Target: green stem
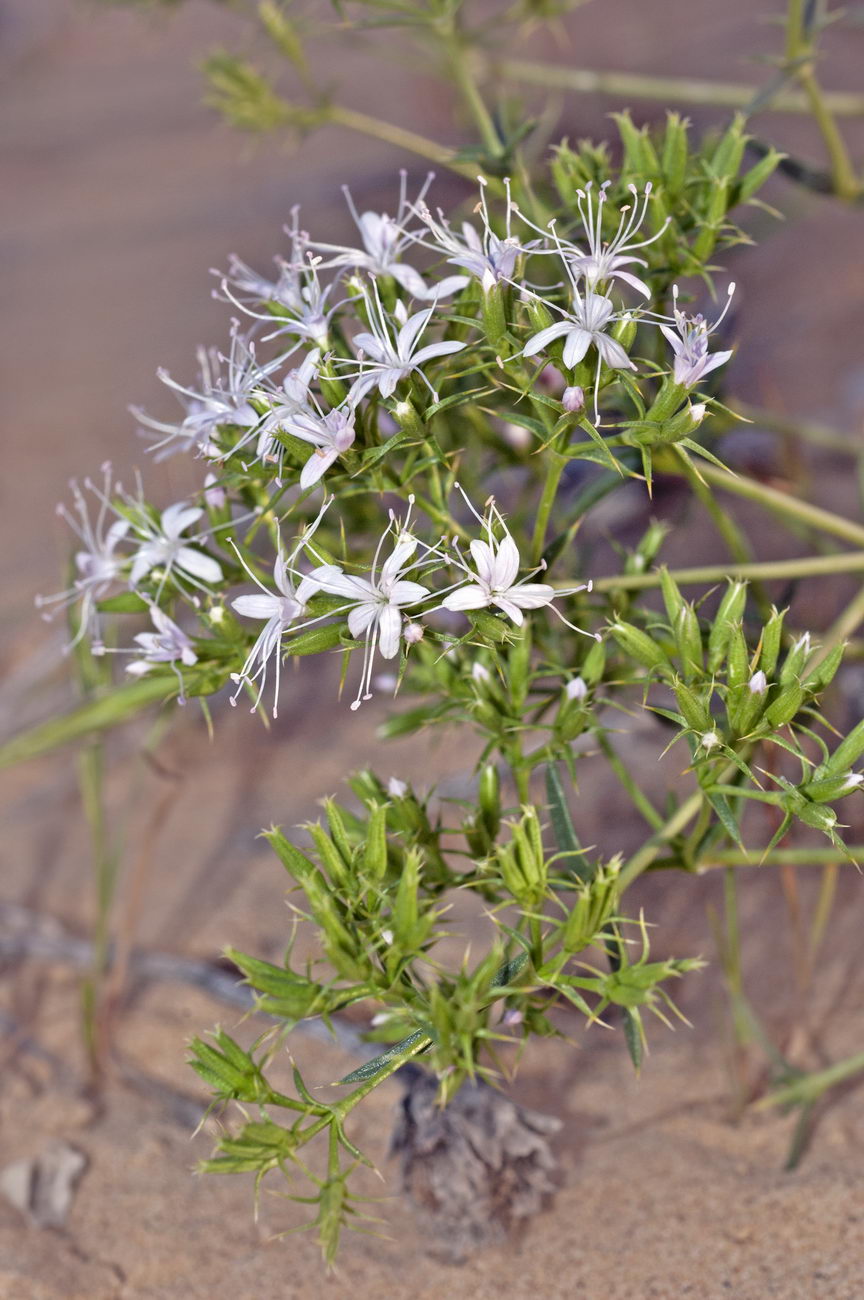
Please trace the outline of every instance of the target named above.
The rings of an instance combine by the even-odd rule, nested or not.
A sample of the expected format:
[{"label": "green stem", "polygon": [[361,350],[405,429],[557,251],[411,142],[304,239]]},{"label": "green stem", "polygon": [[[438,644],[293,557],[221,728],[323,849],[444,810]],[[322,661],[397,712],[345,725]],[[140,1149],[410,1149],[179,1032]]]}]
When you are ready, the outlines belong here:
[{"label": "green stem", "polygon": [[532,540],[532,564],[539,565],[542,558],[547,530],[552,510],[554,505],[561,476],[569,460],[553,448],[548,448],[547,453],[547,465],[543,489],[536,516]]},{"label": "green stem", "polygon": [[493,119],[480,92],[476,79],[471,68],[470,55],[458,33],[454,31],[443,37],[449,67],[464,102],[479,132],[485,147],[491,158],[499,158],[502,153],[502,144]]},{"label": "green stem", "polygon": [[834,114],[816,77],[813,65],[816,53],[813,38],[804,31],[805,8],[803,0],[788,0],[786,25],[785,60],[790,69],[794,68],[794,75],[803,89],[808,108],[821,134],[828,154],[835,195],[848,200],[857,197],[861,189],[841,134],[834,119]]},{"label": "green stem", "polygon": [[[495,72],[516,81],[541,85],[548,90],[561,89],[583,94],[603,94],[619,99],[632,98],[677,103],[703,104],[747,110],[758,93],[757,89],[747,84],[678,77],[655,77],[629,73],[578,69],[539,62],[515,59],[501,61],[494,66]],[[830,113],[841,116],[864,116],[864,95],[844,92],[825,92],[823,102]],[[761,110],[807,114],[813,110],[807,94],[790,91],[776,93]]]},{"label": "green stem", "polygon": [[[745,499],[754,501],[783,516],[838,537],[853,545],[864,547],[864,527],[832,512],[803,501],[758,482],[708,464],[700,464],[699,471],[709,484]],[[684,477],[686,471],[676,455],[658,457],[658,470]]]},{"label": "green stem", "polygon": [[864,1070],[864,1052],[857,1054],[822,1071],[808,1075],[796,1080],[787,1087],[779,1089],[756,1103],[756,1109],[764,1109],[773,1105],[803,1104],[817,1100],[826,1090]]},{"label": "green stem", "polygon": [[739,400],[730,400],[728,404],[730,408],[736,415],[765,429],[789,437],[798,437],[816,446],[853,456],[860,455],[860,450],[856,443],[856,434],[844,435],[828,427],[808,422],[798,421]]},{"label": "green stem", "polygon": [[[326,112],[326,121],[383,141],[396,147],[421,156],[458,174],[476,182],[478,165],[458,161],[453,150],[415,132],[353,109],[334,104],[329,106]],[[490,188],[495,188],[496,192],[502,187],[493,180],[489,180]]]},{"label": "green stem", "polygon": [[[824,556],[813,556],[796,559],[740,564],[709,565],[670,571],[679,586],[698,585],[723,581],[727,577],[762,580],[825,577],[864,571],[864,551]],[[593,590],[598,593],[647,589],[661,586],[660,572],[652,571],[644,574],[621,574],[600,578],[594,581]],[[860,597],[846,610],[846,615],[856,614],[851,632],[864,616],[864,609],[857,610]],[[565,585],[563,580],[556,583],[553,579],[551,585]]]},{"label": "green stem", "polygon": [[766,855],[763,850],[726,850],[711,852],[710,859],[699,863],[699,872],[728,867],[759,867],[764,864],[823,867],[835,863],[848,862],[850,858],[864,860],[864,845],[851,845],[842,850],[827,847],[776,849]]}]

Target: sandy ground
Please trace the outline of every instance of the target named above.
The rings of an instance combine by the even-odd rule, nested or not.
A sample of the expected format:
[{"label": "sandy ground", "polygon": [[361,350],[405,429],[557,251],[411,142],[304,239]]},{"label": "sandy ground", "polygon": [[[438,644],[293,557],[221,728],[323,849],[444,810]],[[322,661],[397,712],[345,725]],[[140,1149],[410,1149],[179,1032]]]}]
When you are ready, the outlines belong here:
[{"label": "sandy ground", "polygon": [[[864,1295],[864,1110],[853,1088],[826,1106],[801,1169],[783,1173],[793,1118],[739,1109],[722,988],[714,968],[685,985],[681,1002],[695,1029],[653,1030],[651,1056],[638,1082],[628,1070],[619,1036],[598,1030],[530,1051],[512,1095],[565,1121],[556,1145],[563,1183],[554,1205],[521,1240],[478,1254],[459,1268],[436,1261],[398,1189],[385,1149],[399,1086],[384,1087],[363,1110],[355,1134],[386,1172],[386,1238],[348,1238],[336,1277],[324,1280],[309,1237],[272,1238],[301,1220],[297,1206],[267,1195],[256,1226],[247,1179],[195,1179],[189,1170],[210,1149],[212,1134],[189,1137],[200,1091],[182,1061],[188,1036],[237,1014],[185,986],[132,987],[118,1022],[114,1077],[98,1104],[83,1090],[76,977],[68,968],[31,963],[5,970],[3,1008],[15,1030],[0,1043],[0,1164],[38,1154],[55,1139],[70,1141],[89,1161],[64,1231],[36,1230],[0,1199],[0,1300],[289,1299],[293,1297],[523,1297],[855,1300]],[[302,198],[309,223],[333,232],[344,219],[334,199],[346,178],[363,198],[381,195],[401,159],[371,143],[328,132],[300,152],[241,142],[201,109],[191,63],[201,49],[232,38],[235,19],[193,2],[169,23],[55,0],[1,2],[4,175],[2,239],[7,306],[1,355],[6,470],[0,490],[0,571],[5,603],[0,729],[45,716],[69,691],[55,660],[59,639],[33,618],[32,592],[54,588],[66,544],[50,515],[69,475],[90,471],[108,456],[124,467],[134,460],[128,401],[159,406],[156,365],[187,373],[195,344],[222,336],[225,310],[210,300],[208,270],[233,250],[264,264],[291,203]],[[303,822],[350,768],[365,764],[458,788],[467,760],[450,742],[380,746],[373,737],[380,710],[350,716],[333,703],[333,681],[306,671],[269,736],[244,715],[218,708],[216,747],[190,716],[159,745],[158,767],[134,763],[140,728],[113,739],[109,799],[128,845],[145,844],[142,861],[126,850],[119,913],[130,916],[137,945],[210,959],[227,943],[273,958],[284,941],[283,877],[255,836],[262,824]],[[794,219],[734,261],[743,299],[735,391],[860,433],[864,408],[860,304],[864,297],[860,214],[778,187],[776,199]],[[751,880],[743,912],[747,974],[776,1040],[809,1067],[861,1049],[860,879],[846,878],[823,958],[806,996],[793,980],[790,932],[776,880]],[[3,896],[86,935],[94,913],[73,759],[63,754],[4,776]],[[749,6],[609,0],[576,16],[573,49],[584,64],[743,78],[753,73],[738,53],[754,31]],[[449,108],[440,90],[397,65],[370,84],[360,53],[342,51],[353,103],[448,138]],[[648,881],[641,896],[660,927],[657,952],[717,958],[705,909],[719,897],[716,881]],[[587,778],[586,815],[597,842],[625,850],[639,828],[621,824],[615,794]],[[309,1079],[326,1083],[350,1066],[338,1048],[300,1039],[296,1053]],[[856,488],[839,464],[824,461],[809,490],[852,515]],[[796,614],[824,626],[849,596],[842,586],[796,594]],[[832,45],[836,83],[854,87],[864,48],[862,34]],[[575,135],[603,130],[604,100],[570,105],[563,128]],[[716,541],[695,523],[675,545],[692,560],[717,556]],[[743,448],[781,472],[791,466],[775,443],[753,440]],[[813,143],[808,127],[782,122],[781,138],[806,150]],[[778,530],[762,536],[764,555],[783,554],[790,543]],[[849,676],[840,705],[852,716],[861,686]],[[183,485],[174,465],[163,471],[166,500]],[[653,765],[657,740],[645,729],[635,741]],[[758,1091],[758,1068],[749,1061],[743,1079]],[[660,785],[675,774],[668,763],[654,774]],[[663,18],[662,51],[651,27]]]}]

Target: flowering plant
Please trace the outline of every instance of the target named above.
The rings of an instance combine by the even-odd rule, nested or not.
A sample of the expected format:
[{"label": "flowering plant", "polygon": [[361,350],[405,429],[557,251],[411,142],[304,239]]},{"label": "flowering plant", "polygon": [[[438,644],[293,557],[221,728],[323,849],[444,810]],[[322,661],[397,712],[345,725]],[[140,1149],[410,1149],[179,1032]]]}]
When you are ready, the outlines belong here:
[{"label": "flowering plant", "polygon": [[[694,147],[685,122],[672,113],[658,136],[619,115],[620,165],[604,147],[557,145],[548,176],[510,180],[488,167],[464,218],[433,207],[434,177],[413,189],[404,174],[388,211],[359,211],[347,195],[357,239],[345,247],[307,234],[295,209],[271,275],[231,257],[215,291],[233,310],[226,348],[201,351],[197,379],[162,378],[182,408],[176,418],[136,411],[140,433],[154,458],[185,455],[201,467],[201,489],[190,498],[161,508],[111,475],[73,486],[73,510],[61,509],[79,537],[70,587],[41,601],[44,612],[69,611],[71,645],[105,661],[131,656],[100,695],[7,748],[6,760],[118,723],[153,702],[211,697],[277,716],[285,661],[339,656],[353,711],[378,693],[398,700],[381,732],[392,737],[448,724],[480,738],[474,786],[457,802],[366,771],[350,777],[353,807],[325,800],[325,822],[308,825],[302,847],[275,827],[265,835],[292,880],[298,917],[316,932],[316,958],[277,965],[232,950],[229,955],[278,1027],[247,1050],[223,1031],[194,1041],[192,1063],[219,1102],[238,1102],[246,1119],[206,1166],[214,1172],[298,1172],[310,1179],[319,1235],[328,1259],[355,1211],[346,1182],[364,1158],[344,1128],[351,1109],[411,1058],[422,1055],[448,1101],[463,1081],[508,1069],[508,1048],[564,1031],[561,1006],[593,1025],[613,1007],[635,1066],[643,1059],[647,1016],[677,1014],[668,986],[702,964],[696,956],[651,960],[645,919],[628,913],[627,887],[654,867],[692,871],[769,857],[795,822],[820,832],[839,855],[845,852],[835,804],[860,789],[864,723],[837,741],[818,709],[844,653],[842,627],[818,646],[767,599],[762,584],[780,570],[749,561],[740,530],[715,493],[736,493],[861,547],[862,529],[727,471],[711,444],[735,419],[721,399],[734,286],[717,276],[716,259],[743,237],[731,214],[755,197],[780,160],[773,150],[748,167],[743,121]],[[731,548],[729,564],[674,572],[659,564],[666,528],[652,522],[615,574],[596,578],[582,536],[603,503],[628,485],[650,498],[658,474],[683,480]],[[295,1066],[291,1092],[272,1082],[280,1045],[297,1023],[360,1003],[372,1012],[370,1037],[386,1048],[341,1080],[338,1102],[318,1100]],[[573,808],[578,769],[593,746],[648,828],[636,852],[603,857],[581,841]],[[688,789],[661,809],[642,792],[613,738],[634,710],[647,709],[684,753]],[[455,966],[440,957],[439,939],[458,933],[444,901],[457,890],[484,901],[488,950]],[[860,554],[789,561],[785,577],[862,568]],[[324,1175],[309,1170],[300,1151],[322,1134],[330,1138]],[[757,801],[775,810],[767,838],[745,813]],[[659,588],[663,610],[638,597]]]}]

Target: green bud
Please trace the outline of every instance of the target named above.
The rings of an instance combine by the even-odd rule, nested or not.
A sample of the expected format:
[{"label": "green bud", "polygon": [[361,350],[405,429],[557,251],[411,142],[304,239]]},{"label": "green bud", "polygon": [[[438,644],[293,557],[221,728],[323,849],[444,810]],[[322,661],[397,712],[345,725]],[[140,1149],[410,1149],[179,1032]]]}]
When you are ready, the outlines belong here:
[{"label": "green bud", "polygon": [[818,694],[826,688],[833,679],[841,664],[846,648],[846,643],[842,643],[834,648],[814,671],[806,677],[804,683],[805,689],[814,694]]},{"label": "green bud", "polygon": [[391,411],[402,431],[420,438],[425,438],[427,433],[426,427],[410,398],[396,402]]},{"label": "green bud", "polygon": [[481,302],[481,314],[484,332],[487,340],[492,347],[497,349],[504,340],[507,332],[507,303],[510,295],[508,286],[497,282],[483,294]]},{"label": "green bud", "polygon": [[327,360],[323,363],[318,372],[318,380],[321,391],[327,402],[333,407],[339,406],[347,397],[347,388],[344,382],[339,376],[331,361]]},{"label": "green bud", "polygon": [[693,690],[677,679],[673,687],[680,711],[689,727],[698,734],[709,732],[712,726],[712,718],[706,705]]},{"label": "green bud", "polygon": [[797,810],[797,815],[805,824],[830,835],[834,832],[838,821],[837,815],[834,810],[823,804],[806,803]]},{"label": "green bud", "polygon": [[685,606],[685,601],[675,580],[665,565],[660,569],[661,589],[669,623],[674,632],[680,615]]},{"label": "green bud", "polygon": [[741,625],[739,623],[730,628],[727,652],[727,683],[731,689],[745,685],[750,679],[750,667],[748,650]]},{"label": "green bud", "polygon": [[493,764],[487,764],[481,771],[478,786],[478,807],[481,820],[491,843],[495,841],[500,828],[501,812],[500,779],[497,767]]},{"label": "green bud", "polygon": [[820,770],[827,775],[836,775],[848,771],[864,752],[864,718],[844,739]]},{"label": "green bud", "polygon": [[678,193],[684,185],[688,159],[687,121],[674,112],[667,112],[667,122],[661,157],[661,164],[666,190],[673,195]]},{"label": "green bud", "polygon": [[812,644],[809,632],[804,632],[794,643],[787,655],[781,670],[779,678],[780,684],[784,686],[794,681],[798,681],[812,652]]},{"label": "green bud", "polygon": [[602,680],[606,661],[606,646],[604,641],[595,641],[591,646],[583,661],[579,674],[589,687],[595,686]]},{"label": "green bud", "polygon": [[645,420],[660,425],[664,424],[677,412],[687,396],[687,389],[681,384],[677,383],[668,375],[664,380],[660,390],[652,405],[648,410],[645,416]]},{"label": "green bud", "polygon": [[732,626],[741,622],[747,598],[747,584],[739,580],[730,581],[721,600],[709,633],[707,666],[709,672],[714,673],[719,669],[724,660],[729,642]]},{"label": "green bud", "polygon": [[761,648],[759,658],[759,666],[769,679],[774,676],[781,646],[783,622],[786,611],[779,611],[773,607],[771,615],[763,630],[761,641]]},{"label": "green bud", "polygon": [[511,825],[512,838],[509,843],[497,849],[496,861],[506,887],[517,902],[527,908],[537,908],[545,897],[547,890],[547,869],[536,809],[527,808],[519,822]]},{"label": "green bud", "polygon": [[672,675],[672,665],[662,648],[645,632],[631,624],[624,622],[617,622],[611,625],[611,633],[623,651],[642,666],[665,675]]},{"label": "green bud", "polygon": [[842,775],[823,779],[813,780],[799,788],[812,802],[819,804],[832,802],[860,790],[864,781],[864,777],[859,773],[849,771]]},{"label": "green bud", "polygon": [[532,297],[528,299],[527,308],[527,312],[532,332],[537,332],[546,328],[553,323],[553,318],[551,314],[541,301]]},{"label": "green bud", "polygon": [[366,833],[366,842],[363,854],[363,870],[366,877],[374,881],[380,881],[384,877],[387,867],[387,846],[386,823],[387,811],[385,805],[375,805],[371,808]]},{"label": "green bud", "polygon": [[637,322],[628,312],[615,323],[611,332],[613,337],[628,353],[635,340],[637,329]]},{"label": "green bud", "polygon": [[764,711],[767,701],[768,684],[764,673],[760,670],[744,685],[736,687],[731,694],[727,709],[730,726],[733,732],[739,736],[749,735]]},{"label": "green bud", "polygon": [[806,698],[806,694],[802,686],[797,681],[783,687],[776,698],[765,712],[765,717],[772,728],[778,728],[790,722],[799,711]]}]

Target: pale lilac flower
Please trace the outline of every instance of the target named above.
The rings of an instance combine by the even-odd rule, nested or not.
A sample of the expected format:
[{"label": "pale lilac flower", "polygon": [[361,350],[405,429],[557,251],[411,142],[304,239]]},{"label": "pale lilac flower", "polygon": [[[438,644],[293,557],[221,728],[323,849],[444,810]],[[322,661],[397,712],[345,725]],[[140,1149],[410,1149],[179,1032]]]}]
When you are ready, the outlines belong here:
[{"label": "pale lilac flower", "polygon": [[678,286],[673,287],[674,306],[673,311],[674,329],[660,321],[660,329],[672,346],[675,357],[673,374],[675,382],[687,388],[692,388],[706,375],[726,362],[732,355],[732,350],[708,353],[708,336],[716,330],[728,311],[736,285],[732,282],[727,289],[727,301],[713,325],[709,326],[701,314],[691,317],[678,309]]},{"label": "pale lilac flower", "polygon": [[[650,245],[662,236],[669,223],[669,217],[652,237],[640,240],[634,239],[645,222],[652,190],[651,182],[647,183],[641,197],[633,184],[628,186],[633,202],[622,208],[617,230],[611,239],[603,240],[603,221],[609,181],[600,186],[595,200],[591,183],[577,193],[577,205],[583,226],[587,251],[580,245],[554,235],[557,247],[571,272],[583,277],[588,291],[600,291],[614,279],[621,280],[646,298],[651,296],[650,288],[643,280],[624,267],[636,265],[646,267],[648,262],[632,253]],[[536,227],[523,216],[527,224]],[[555,223],[549,223],[553,232]]]},{"label": "pale lilac flower", "polygon": [[197,586],[218,584],[223,578],[222,568],[217,560],[205,554],[195,546],[205,535],[200,534],[187,538],[182,534],[202,517],[203,509],[180,502],[165,508],[157,525],[143,510],[138,510],[133,526],[140,540],[137,552],[133,558],[129,581],[130,587],[135,588],[157,567],[162,570],[159,585],[159,590],[175,570],[186,580]]},{"label": "pale lilac flower", "polygon": [[580,386],[567,386],[564,391],[561,399],[564,410],[568,413],[574,414],[584,409],[585,401],[584,389]]},{"label": "pale lilac flower", "polygon": [[[465,612],[495,606],[507,615],[515,625],[522,625],[525,611],[550,606],[562,621],[568,622],[552,604],[556,598],[591,589],[591,583],[559,591],[549,584],[528,582],[528,577],[519,580],[520,556],[516,545],[492,499],[490,499],[486,516],[482,517],[467,502],[486,533],[486,540],[473,539],[469,546],[474,569],[469,568],[455,542],[456,565],[474,580],[453,590],[443,597],[442,604],[447,610]],[[504,535],[499,539],[495,536],[492,525],[498,525]]]},{"label": "pale lilac flower", "polygon": [[425,633],[425,629],[423,625],[417,622],[409,622],[404,626],[403,638],[407,646],[411,646],[419,643],[424,637]]},{"label": "pale lilac flower", "polygon": [[356,406],[376,386],[384,399],[391,397],[400,381],[416,372],[428,386],[435,402],[439,399],[421,368],[427,361],[462,350],[467,344],[453,340],[434,343],[418,349],[417,345],[434,312],[434,305],[410,316],[401,300],[396,303],[393,314],[395,329],[385,314],[376,285],[373,294],[364,292],[371,332],[359,332],[354,339],[359,362],[348,399]]},{"label": "pale lilac flower", "polygon": [[95,486],[89,478],[84,481],[84,486],[93,493],[99,503],[95,520],[91,522],[87,501],[74,479],[70,484],[73,500],[74,515],[64,504],[58,505],[57,512],[71,528],[82,544],[82,548],[75,553],[74,560],[77,575],[69,589],[50,596],[37,596],[35,603],[47,621],[76,602],[81,601],[78,632],[66,650],[70,650],[86,635],[95,635],[97,627],[96,602],[105,596],[128,562],[127,557],[117,553],[118,544],[125,539],[130,527],[129,521],[119,515],[111,503],[111,464],[107,461],[102,465],[103,481],[101,488]]},{"label": "pale lilac flower", "polygon": [[199,388],[185,387],[176,382],[165,369],[159,369],[158,376],[173,392],[186,410],[186,417],[179,423],[158,421],[136,406],[129,408],[142,427],[139,431],[152,442],[151,448],[157,460],[162,460],[183,450],[211,459],[220,459],[245,444],[253,434],[245,433],[235,447],[223,450],[215,440],[220,429],[227,426],[254,431],[262,418],[251,403],[257,390],[277,366],[281,364],[281,358],[259,366],[253,346],[234,320],[232,324],[230,349],[227,357],[212,349],[198,349]]},{"label": "pale lilac flower", "polygon": [[292,370],[286,375],[280,388],[271,387],[256,394],[271,407],[260,425],[255,457],[263,463],[276,463],[281,478],[284,453],[284,448],[275,435],[292,418],[306,409],[310,398],[310,388],[317,374],[321,350],[315,349],[308,353],[300,367]]},{"label": "pale lilac flower", "polygon": [[260,677],[259,689],[251,710],[257,709],[265,689],[269,663],[273,657],[276,662],[276,677],[272,717],[277,718],[281,671],[281,647],[285,632],[304,615],[307,602],[320,590],[320,585],[310,576],[302,577],[296,587],[292,580],[296,556],[316,530],[331,501],[326,500],[316,519],[300,536],[290,557],[286,558],[280,546],[273,572],[275,592],[269,591],[256,577],[237,550],[238,559],[262,594],[242,595],[231,601],[232,608],[243,617],[264,621],[264,626],[252,647],[239,673],[232,673],[231,678],[239,687],[230,700],[234,706],[244,684],[251,686]]},{"label": "pale lilac flower", "polygon": [[576,677],[567,682],[565,689],[565,696],[570,701],[582,702],[588,695],[588,687],[583,678],[579,674]]},{"label": "pale lilac flower", "polygon": [[[348,611],[348,626],[352,637],[365,640],[363,668],[357,696],[351,706],[352,710],[358,709],[362,701],[371,698],[372,669],[376,648],[384,659],[393,659],[398,654],[403,624],[402,609],[427,599],[430,593],[425,586],[405,578],[404,574],[426,562],[426,557],[413,561],[419,542],[407,529],[408,520],[400,529],[392,513],[390,523],[379,541],[368,578],[345,574],[339,565],[324,564],[313,570],[310,576],[325,593],[345,598]],[[378,561],[384,540],[395,531],[397,540],[391,553],[378,572]]]},{"label": "pale lilac flower", "polygon": [[178,660],[187,667],[193,666],[198,660],[190,639],[172,619],[155,605],[150,604],[150,616],[156,631],[139,633],[133,638],[143,652],[143,657],[128,664],[126,668],[127,674],[140,677],[148,673],[155,664],[167,663],[171,665],[178,677],[180,684],[179,703],[185,703],[182,677],[176,666]]},{"label": "pale lilac flower", "polygon": [[301,471],[300,486],[303,491],[315,485],[334,462],[353,445],[355,438],[354,426],[356,413],[351,405],[331,409],[326,414],[307,408],[288,419],[284,427],[288,433],[312,445],[314,450]]},{"label": "pale lilac flower", "polygon": [[418,240],[406,227],[412,215],[422,210],[425,197],[434,175],[430,171],[413,205],[407,198],[407,173],[401,170],[399,201],[395,217],[370,211],[358,213],[347,185],[342,187],[349,210],[361,236],[362,249],[313,241],[310,246],[320,252],[334,255],[322,264],[326,267],[347,267],[379,277],[388,276],[396,280],[412,297],[421,301],[446,297],[462,288],[468,282],[465,276],[450,277],[431,287],[427,285],[419,271],[402,260],[403,251]]},{"label": "pale lilac flower", "polygon": [[767,678],[764,671],[760,670],[752,675],[748,683],[749,693],[761,696],[765,694],[768,688]]},{"label": "pale lilac flower", "polygon": [[[254,319],[274,325],[273,330],[262,338],[265,342],[284,333],[300,341],[305,339],[321,349],[327,346],[330,319],[338,304],[330,305],[328,301],[334,285],[322,287],[318,273],[322,261],[309,251],[308,234],[299,230],[299,207],[292,208],[292,225],[285,228],[291,239],[291,254],[289,259],[278,261],[280,272],[277,282],[259,276],[236,257],[232,258],[229,273],[220,280],[223,297]],[[262,306],[262,311],[253,310],[256,305]]]},{"label": "pale lilac flower", "polygon": [[388,793],[391,798],[402,798],[407,794],[408,786],[406,782],[392,775],[388,782],[387,789]]},{"label": "pale lilac flower", "polygon": [[523,349],[522,356],[531,357],[546,349],[553,340],[564,337],[563,358],[564,365],[571,369],[581,362],[592,345],[596,348],[597,358],[594,391],[594,405],[595,423],[599,423],[599,383],[601,367],[604,363],[612,369],[637,370],[622,345],[604,332],[623,315],[615,312],[613,303],[608,297],[588,291],[581,295],[574,279],[571,313],[563,313],[564,318],[546,327],[530,338]]},{"label": "pale lilac flower", "polygon": [[215,474],[209,472],[205,475],[203,491],[203,496],[206,504],[212,509],[221,509],[225,506],[227,499],[226,491],[220,484]]},{"label": "pale lilac flower", "polygon": [[[507,193],[506,234],[502,239],[491,229],[486,201],[485,182],[480,177],[481,197],[475,210],[481,217],[483,228],[482,236],[468,221],[462,223],[461,234],[454,232],[442,211],[438,208],[438,220],[434,218],[428,208],[418,202],[417,211],[431,233],[432,241],[417,240],[427,246],[444,253],[448,263],[464,269],[481,283],[486,294],[499,283],[512,281],[519,255],[534,246],[536,240],[525,246],[511,234],[511,217],[514,210],[509,193],[509,182],[505,182]],[[461,277],[463,283],[467,283],[467,278]]]}]

